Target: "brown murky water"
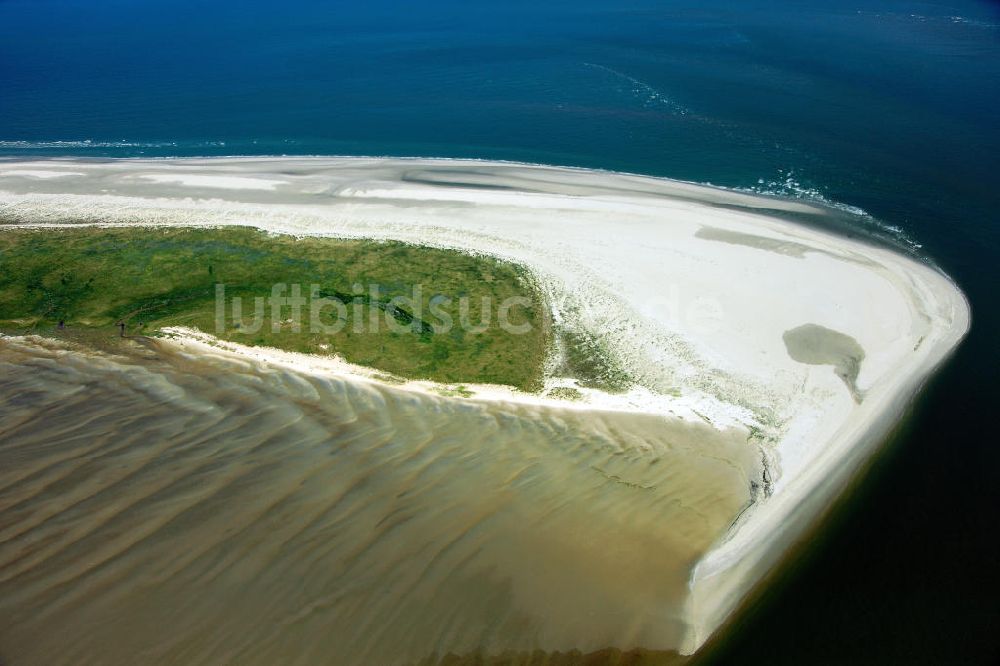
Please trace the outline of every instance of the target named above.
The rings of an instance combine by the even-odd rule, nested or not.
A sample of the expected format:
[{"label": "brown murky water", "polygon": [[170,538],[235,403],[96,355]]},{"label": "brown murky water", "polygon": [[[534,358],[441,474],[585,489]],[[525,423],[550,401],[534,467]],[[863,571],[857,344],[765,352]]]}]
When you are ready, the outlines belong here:
[{"label": "brown murky water", "polygon": [[118,354],[83,352],[37,338],[0,338],[0,661],[11,666],[71,664],[430,664],[452,655],[674,648],[685,631],[682,610],[690,567],[747,504],[757,462],[744,436],[645,416],[452,401],[388,388],[261,367],[225,357],[193,358],[158,348]]}]

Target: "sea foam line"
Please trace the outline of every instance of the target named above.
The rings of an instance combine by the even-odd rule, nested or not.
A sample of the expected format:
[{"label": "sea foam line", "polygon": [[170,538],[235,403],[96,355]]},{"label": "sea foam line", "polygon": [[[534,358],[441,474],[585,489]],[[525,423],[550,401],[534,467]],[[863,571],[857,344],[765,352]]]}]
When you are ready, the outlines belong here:
[{"label": "sea foam line", "polygon": [[603,65],[585,62],[584,66],[603,71],[632,85],[630,92],[642,101],[643,106],[650,107],[657,105],[665,106],[678,115],[685,115],[689,112],[687,108],[674,101],[652,86],[636,78],[619,71]]}]

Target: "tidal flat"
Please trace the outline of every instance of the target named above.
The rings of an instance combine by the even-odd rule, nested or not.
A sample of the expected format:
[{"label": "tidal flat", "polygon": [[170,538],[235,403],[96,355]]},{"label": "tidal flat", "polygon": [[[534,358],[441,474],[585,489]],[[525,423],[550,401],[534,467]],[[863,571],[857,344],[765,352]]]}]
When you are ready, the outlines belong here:
[{"label": "tidal flat", "polygon": [[[160,340],[131,341],[111,354],[41,337],[0,338],[0,402],[3,412],[0,469],[0,642],[9,664],[149,663],[216,664],[586,663],[580,655],[619,645],[640,646],[682,640],[689,570],[751,501],[749,480],[759,475],[759,461],[739,430],[717,431],[705,424],[672,424],[655,415],[570,410],[453,399],[248,362],[235,354],[187,354]],[[662,663],[675,653],[627,657],[622,663]]]}]

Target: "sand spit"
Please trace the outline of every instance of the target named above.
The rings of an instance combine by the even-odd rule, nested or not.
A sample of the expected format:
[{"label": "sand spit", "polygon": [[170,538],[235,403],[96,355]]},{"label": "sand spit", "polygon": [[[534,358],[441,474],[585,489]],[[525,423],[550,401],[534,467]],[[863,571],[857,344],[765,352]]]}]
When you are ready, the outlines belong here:
[{"label": "sand spit", "polygon": [[[650,401],[637,408],[683,422],[692,412],[721,431],[741,427],[755,456],[766,463],[753,505],[690,569],[680,638],[645,647],[695,652],[811,525],[871,455],[918,388],[958,343],[969,327],[968,303],[952,282],[934,268],[884,248],[847,239],[784,219],[793,216],[821,221],[832,212],[819,206],[634,175],[479,161],[346,158],[229,158],[220,159],[0,162],[0,221],[33,225],[77,223],[197,225],[250,225],[281,233],[399,240],[493,255],[518,262],[534,272],[550,297],[555,322],[591,333],[615,355]],[[66,170],[66,177],[29,179],[7,172]],[[273,189],[245,189],[255,179]]]}]

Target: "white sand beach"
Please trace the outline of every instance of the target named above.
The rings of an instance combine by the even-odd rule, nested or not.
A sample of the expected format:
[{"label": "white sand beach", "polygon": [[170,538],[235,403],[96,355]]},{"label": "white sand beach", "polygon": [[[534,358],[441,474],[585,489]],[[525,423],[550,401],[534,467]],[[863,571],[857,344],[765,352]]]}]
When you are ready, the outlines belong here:
[{"label": "white sand beach", "polygon": [[[617,396],[587,390],[580,403],[565,404],[496,387],[474,387],[474,400],[528,402],[538,406],[654,414],[671,424],[709,421],[718,430],[742,429],[763,470],[754,502],[691,569],[680,641],[641,647],[694,653],[732,614],[813,526],[876,452],[923,383],[956,347],[970,326],[970,308],[958,287],[936,268],[889,249],[824,231],[821,222],[837,213],[822,206],[637,175],[462,159],[274,158],[0,161],[0,223],[29,226],[77,224],[218,226],[245,225],[285,234],[394,240],[495,256],[523,265],[537,277],[551,303],[554,320],[597,336],[636,380],[632,390]],[[201,332],[175,329],[167,343],[206,354],[215,351],[358,382],[377,381],[362,369],[324,359],[228,344],[221,347]],[[412,382],[385,391],[432,391],[428,383]],[[572,386],[572,378],[548,377],[547,386]]]}]

